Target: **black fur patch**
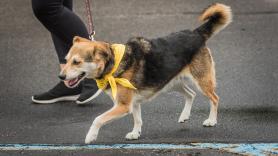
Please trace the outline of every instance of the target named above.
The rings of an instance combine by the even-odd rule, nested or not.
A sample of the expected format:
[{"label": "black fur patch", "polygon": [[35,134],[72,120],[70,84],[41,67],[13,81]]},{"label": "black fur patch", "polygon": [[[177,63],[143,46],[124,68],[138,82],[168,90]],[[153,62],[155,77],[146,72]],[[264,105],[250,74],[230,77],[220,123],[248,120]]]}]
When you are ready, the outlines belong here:
[{"label": "black fur patch", "polygon": [[[142,80],[137,80],[136,75],[134,80],[137,84],[140,81],[140,87],[150,87],[160,89],[182,70],[185,66],[189,64],[194,56],[205,43],[205,38],[197,32],[193,32],[188,30],[184,30],[179,32],[173,33],[167,36],[151,40],[145,39],[143,40],[149,42],[151,46],[147,51],[142,48],[141,42],[136,42],[134,38],[128,41],[127,45],[131,47],[132,51],[129,57],[133,60],[132,62],[136,64],[137,68],[143,68],[139,71],[142,71],[143,78]],[[144,64],[140,64],[143,60]],[[137,39],[141,41],[141,38]]]},{"label": "black fur patch", "polygon": [[113,67],[115,62],[114,58],[114,54],[112,49],[110,47],[110,52],[108,52],[112,54],[110,55],[106,52],[102,52],[100,53],[102,56],[106,61],[105,67],[101,74],[96,78],[99,79],[103,78],[103,76],[107,74],[111,71]]},{"label": "black fur patch", "polygon": [[223,18],[221,12],[216,12],[215,14],[208,19],[208,21],[203,24],[196,29],[194,31],[199,33],[205,36],[207,40],[212,35],[214,31],[213,30],[213,29],[216,25],[220,23],[221,18]]}]

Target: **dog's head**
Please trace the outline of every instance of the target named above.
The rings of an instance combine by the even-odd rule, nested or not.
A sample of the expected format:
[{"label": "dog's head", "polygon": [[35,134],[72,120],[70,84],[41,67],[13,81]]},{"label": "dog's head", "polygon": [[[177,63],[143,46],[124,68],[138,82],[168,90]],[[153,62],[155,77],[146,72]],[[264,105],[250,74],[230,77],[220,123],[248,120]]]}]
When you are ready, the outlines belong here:
[{"label": "dog's head", "polygon": [[71,88],[76,87],[85,77],[94,79],[102,77],[103,75],[107,73],[112,69],[114,62],[114,56],[111,48],[109,43],[102,42],[98,41],[93,42],[87,39],[80,37],[76,36],[73,40],[73,45],[69,51],[66,57],[67,63],[61,71],[58,77],[62,80],[64,80],[66,85]]}]

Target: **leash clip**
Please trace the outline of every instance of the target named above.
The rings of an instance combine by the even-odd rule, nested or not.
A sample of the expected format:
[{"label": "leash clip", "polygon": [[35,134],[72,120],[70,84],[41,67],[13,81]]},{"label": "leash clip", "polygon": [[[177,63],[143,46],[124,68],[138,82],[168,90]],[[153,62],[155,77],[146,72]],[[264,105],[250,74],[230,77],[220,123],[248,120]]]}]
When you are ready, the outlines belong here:
[{"label": "leash clip", "polygon": [[94,37],[95,33],[95,31],[93,31],[89,36],[89,37],[91,41],[95,41]]}]

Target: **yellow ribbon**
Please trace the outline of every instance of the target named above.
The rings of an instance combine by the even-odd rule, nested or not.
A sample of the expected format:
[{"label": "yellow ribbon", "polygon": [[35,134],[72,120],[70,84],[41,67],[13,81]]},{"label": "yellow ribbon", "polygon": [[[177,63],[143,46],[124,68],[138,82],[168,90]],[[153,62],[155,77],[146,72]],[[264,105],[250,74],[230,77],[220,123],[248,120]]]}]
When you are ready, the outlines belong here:
[{"label": "yellow ribbon", "polygon": [[112,96],[115,100],[116,99],[117,91],[117,83],[127,88],[136,89],[127,79],[123,78],[115,78],[113,75],[116,71],[121,61],[125,51],[125,45],[121,44],[112,44],[111,47],[114,53],[114,63],[115,63],[111,71],[107,74],[101,79],[96,79],[96,81],[98,88],[104,90],[107,86],[109,84],[111,88],[112,92]]}]

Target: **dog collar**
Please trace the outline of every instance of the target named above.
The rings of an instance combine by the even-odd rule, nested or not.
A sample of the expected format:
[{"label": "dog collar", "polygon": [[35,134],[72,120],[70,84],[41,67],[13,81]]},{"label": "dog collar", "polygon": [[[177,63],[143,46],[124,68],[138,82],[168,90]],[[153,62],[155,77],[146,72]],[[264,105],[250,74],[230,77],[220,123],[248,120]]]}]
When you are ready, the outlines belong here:
[{"label": "dog collar", "polygon": [[112,97],[115,99],[116,99],[117,91],[117,83],[127,88],[136,89],[127,79],[123,78],[116,78],[112,75],[116,72],[125,52],[125,45],[121,44],[112,44],[111,47],[114,53],[114,61],[115,63],[112,69],[108,74],[104,75],[102,79],[96,79],[96,81],[98,88],[103,90],[109,85],[110,85],[112,93]]}]

